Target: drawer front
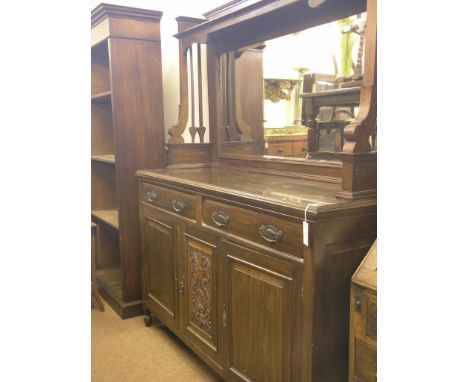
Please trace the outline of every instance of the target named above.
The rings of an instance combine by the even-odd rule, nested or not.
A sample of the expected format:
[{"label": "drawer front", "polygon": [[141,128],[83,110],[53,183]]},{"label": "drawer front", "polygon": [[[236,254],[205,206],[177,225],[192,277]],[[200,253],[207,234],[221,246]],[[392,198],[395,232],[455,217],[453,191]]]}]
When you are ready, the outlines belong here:
[{"label": "drawer front", "polygon": [[293,142],[293,155],[297,155],[306,154],[307,152],[307,148],[308,146],[306,141],[299,141],[297,142]]},{"label": "drawer front", "polygon": [[356,323],[354,326],[355,335],[365,339],[371,343],[376,343],[377,339],[377,302],[376,295],[369,291],[352,285],[353,294],[352,294],[354,301],[350,302],[354,305],[353,312],[353,318]]},{"label": "drawer front", "polygon": [[196,217],[196,209],[195,196],[190,194],[181,192],[147,183],[141,183],[140,192],[140,200],[166,210],[170,212],[175,213],[195,221]]},{"label": "drawer front", "polygon": [[367,301],[367,306],[366,329],[366,335],[374,340],[377,340],[377,301],[370,298]]},{"label": "drawer front", "polygon": [[377,357],[376,350],[360,340],[356,340],[355,345],[354,362],[355,366],[354,371],[353,382],[377,382]]},{"label": "drawer front", "polygon": [[268,148],[268,155],[289,156],[293,155],[292,154],[292,146],[290,142],[286,142],[282,143],[269,143]]},{"label": "drawer front", "polygon": [[203,210],[203,223],[207,225],[230,234],[276,249],[280,251],[292,254],[296,256],[303,257],[302,225],[269,215],[230,205],[210,200],[205,200]]}]

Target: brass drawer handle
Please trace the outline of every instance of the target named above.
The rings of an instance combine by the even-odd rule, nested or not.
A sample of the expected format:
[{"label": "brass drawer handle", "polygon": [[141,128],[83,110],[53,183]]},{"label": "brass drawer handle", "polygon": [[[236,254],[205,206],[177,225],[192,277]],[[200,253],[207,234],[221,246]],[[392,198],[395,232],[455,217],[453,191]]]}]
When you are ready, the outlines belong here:
[{"label": "brass drawer handle", "polygon": [[158,197],[158,193],[154,191],[150,191],[146,193],[146,197],[147,201],[152,202],[154,202]]},{"label": "brass drawer handle", "polygon": [[263,225],[259,226],[259,232],[262,238],[266,241],[270,243],[275,243],[281,239],[283,235],[282,231],[277,229],[272,225]]},{"label": "brass drawer handle", "polygon": [[178,200],[172,200],[171,202],[173,210],[178,213],[182,213],[185,209],[186,205],[185,202]]},{"label": "brass drawer handle", "polygon": [[218,211],[214,211],[212,215],[212,218],[214,222],[217,226],[223,227],[227,225],[230,219],[229,215],[222,213],[224,212]]},{"label": "brass drawer handle", "polygon": [[356,312],[362,311],[361,310],[361,300],[360,296],[356,296],[354,304],[354,308]]}]

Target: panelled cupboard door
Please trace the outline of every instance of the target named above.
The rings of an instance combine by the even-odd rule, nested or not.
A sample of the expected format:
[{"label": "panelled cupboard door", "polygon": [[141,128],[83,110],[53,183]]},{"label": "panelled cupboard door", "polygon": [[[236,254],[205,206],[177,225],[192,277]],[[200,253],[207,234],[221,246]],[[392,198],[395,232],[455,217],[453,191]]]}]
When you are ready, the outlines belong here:
[{"label": "panelled cupboard door", "polygon": [[181,328],[183,335],[190,341],[195,344],[216,363],[220,363],[218,336],[219,324],[218,284],[219,264],[216,240],[204,232],[186,225],[182,232],[181,263],[179,283],[183,283],[180,296]]},{"label": "panelled cupboard door", "polygon": [[162,219],[153,217],[145,216],[142,227],[144,252],[143,250],[143,294],[144,302],[157,313],[157,317],[169,328],[174,329],[178,327],[178,308],[177,299],[176,264],[177,235],[175,222],[170,219]]},{"label": "panelled cupboard door", "polygon": [[298,266],[266,255],[232,243],[223,242],[222,246],[224,265],[225,297],[226,311],[223,324],[228,332],[227,371],[230,380],[238,381],[279,382],[291,381],[292,338],[295,332],[294,323],[294,318],[299,293]]}]

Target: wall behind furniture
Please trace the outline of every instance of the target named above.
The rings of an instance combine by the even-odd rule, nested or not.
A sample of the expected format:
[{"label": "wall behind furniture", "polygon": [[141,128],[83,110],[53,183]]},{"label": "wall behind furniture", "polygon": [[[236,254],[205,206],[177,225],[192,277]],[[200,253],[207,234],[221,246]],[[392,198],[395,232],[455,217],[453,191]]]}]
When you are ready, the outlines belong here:
[{"label": "wall behind furniture", "polygon": [[[186,16],[199,18],[203,18],[204,13],[227,2],[227,0],[205,0],[201,1],[181,0],[163,0],[159,1],[151,0],[106,0],[103,2],[119,5],[161,11],[163,14],[160,25],[161,27],[161,42],[163,78],[164,116],[164,123],[166,131],[166,143],[168,139],[167,131],[177,122],[178,116],[179,92],[179,73],[178,50],[178,40],[172,36],[177,33],[177,25],[175,18],[179,16]],[[93,9],[103,1],[91,0],[91,9]],[[189,143],[188,128],[184,136]],[[205,136],[209,137],[208,130]]]}]

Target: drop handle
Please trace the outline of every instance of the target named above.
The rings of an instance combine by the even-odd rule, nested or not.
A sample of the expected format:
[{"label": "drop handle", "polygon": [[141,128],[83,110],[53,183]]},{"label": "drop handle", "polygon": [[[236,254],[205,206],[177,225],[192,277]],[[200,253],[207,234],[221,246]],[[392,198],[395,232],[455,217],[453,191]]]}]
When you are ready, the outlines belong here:
[{"label": "drop handle", "polygon": [[185,209],[186,205],[185,202],[178,200],[172,200],[171,202],[172,208],[175,212],[180,213],[182,213]]},{"label": "drop handle", "polygon": [[279,241],[283,236],[283,232],[272,225],[262,225],[260,226],[259,227],[259,231],[260,235],[266,242],[271,243],[275,243]]},{"label": "drop handle", "polygon": [[150,191],[146,193],[146,197],[147,201],[152,202],[154,202],[158,197],[158,193],[153,191]]},{"label": "drop handle", "polygon": [[229,215],[226,214],[220,211],[214,211],[212,215],[212,219],[214,223],[218,226],[223,227],[227,225],[230,219]]},{"label": "drop handle", "polygon": [[355,311],[357,312],[361,311],[361,299],[359,296],[355,298],[354,307]]}]

